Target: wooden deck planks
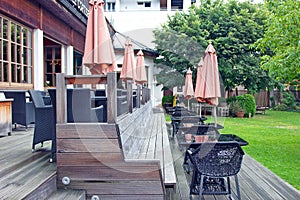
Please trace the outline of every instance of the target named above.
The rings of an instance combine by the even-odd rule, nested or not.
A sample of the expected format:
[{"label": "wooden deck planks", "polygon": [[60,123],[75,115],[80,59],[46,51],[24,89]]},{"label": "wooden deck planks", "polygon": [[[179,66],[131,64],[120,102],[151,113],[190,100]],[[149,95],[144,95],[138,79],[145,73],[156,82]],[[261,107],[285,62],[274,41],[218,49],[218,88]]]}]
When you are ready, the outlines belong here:
[{"label": "wooden deck planks", "polygon": [[[137,141],[131,141],[130,145],[133,150],[129,150],[126,158],[131,159],[159,160],[161,168],[162,175],[164,179],[164,183],[166,187],[171,187],[175,189],[176,181],[176,177],[173,163],[172,154],[170,148],[169,140],[166,126],[164,117],[164,113],[160,112],[155,112],[151,114],[151,117],[145,128],[143,129],[135,139]],[[138,150],[136,147],[136,145],[142,145]],[[129,142],[128,138],[125,142]],[[140,141],[138,137],[142,138]],[[131,152],[135,151],[136,153]]]},{"label": "wooden deck planks", "polygon": [[85,191],[79,190],[67,190],[62,189],[58,190],[50,196],[47,200],[85,200],[86,198],[86,196]]},{"label": "wooden deck planks", "polygon": [[[0,139],[0,148],[1,146],[0,155],[1,160],[0,165],[0,199],[24,199],[39,187],[43,185],[48,180],[53,179],[56,173],[56,164],[48,162],[50,155],[50,151],[38,151],[32,153],[31,149],[32,135],[32,131],[15,134],[13,132],[12,136],[6,137]],[[53,190],[53,183],[44,186],[44,194],[51,193]],[[44,148],[50,149],[46,143]]]},{"label": "wooden deck planks", "polygon": [[[260,193],[265,194],[266,197],[270,196],[276,199],[300,199],[300,195],[299,191],[298,191],[289,184],[280,178],[272,172],[263,166],[252,158],[246,155],[243,162],[244,162],[243,165],[242,169],[245,174],[243,177],[247,177],[245,176],[248,175],[248,180],[252,186],[254,190],[258,190],[259,192]],[[245,178],[241,178],[242,180]]]},{"label": "wooden deck planks", "polygon": [[149,120],[149,125],[145,127],[144,136],[144,140],[142,146],[142,148],[141,148],[137,158],[140,159],[146,159],[146,157],[149,147],[149,138],[151,138],[151,136],[154,130],[154,126],[156,122],[152,116]]}]

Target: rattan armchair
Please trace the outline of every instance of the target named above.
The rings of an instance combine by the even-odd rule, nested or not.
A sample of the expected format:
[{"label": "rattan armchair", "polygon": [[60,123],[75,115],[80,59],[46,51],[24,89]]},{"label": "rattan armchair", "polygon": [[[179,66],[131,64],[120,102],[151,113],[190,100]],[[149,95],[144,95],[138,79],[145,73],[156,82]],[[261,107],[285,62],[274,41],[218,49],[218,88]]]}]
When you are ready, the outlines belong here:
[{"label": "rattan armchair", "polygon": [[233,176],[235,177],[235,181],[238,199],[241,199],[237,175],[240,170],[244,153],[240,146],[237,142],[220,142],[216,143],[205,143],[200,146],[195,150],[189,152],[189,156],[192,162],[194,170],[190,187],[190,194],[199,194],[199,200],[200,200],[203,194],[223,194],[229,195],[232,199],[232,195],[230,187],[230,177]]},{"label": "rattan armchair", "polygon": [[35,125],[33,139],[32,148],[33,152],[35,149],[35,145],[41,143],[42,146],[43,142],[51,140],[52,141],[51,148],[51,157],[50,161],[52,162],[53,158],[55,157],[56,149],[56,132],[54,116],[54,110],[52,105],[45,105],[41,91],[35,90],[29,90],[29,93],[33,102],[34,107],[35,111]]},{"label": "rattan armchair", "polygon": [[4,95],[5,93],[6,98],[13,98],[14,100],[12,103],[12,123],[15,124],[15,128],[16,128],[16,124],[19,124],[25,126],[27,130],[29,124],[34,124],[35,120],[35,115],[33,103],[26,97],[27,91],[25,90],[4,90]]}]

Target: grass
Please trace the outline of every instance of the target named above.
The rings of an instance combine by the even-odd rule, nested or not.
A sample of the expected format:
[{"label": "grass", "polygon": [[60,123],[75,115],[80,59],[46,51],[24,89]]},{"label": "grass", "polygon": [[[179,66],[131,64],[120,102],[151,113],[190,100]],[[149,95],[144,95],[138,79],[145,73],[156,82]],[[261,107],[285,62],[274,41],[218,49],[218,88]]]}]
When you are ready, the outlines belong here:
[{"label": "grass", "polygon": [[233,133],[246,140],[250,144],[242,148],[245,152],[266,167],[300,191],[300,113],[275,111],[266,111],[266,115],[256,115],[252,118],[226,118],[224,122],[224,129],[221,130],[221,133]]}]

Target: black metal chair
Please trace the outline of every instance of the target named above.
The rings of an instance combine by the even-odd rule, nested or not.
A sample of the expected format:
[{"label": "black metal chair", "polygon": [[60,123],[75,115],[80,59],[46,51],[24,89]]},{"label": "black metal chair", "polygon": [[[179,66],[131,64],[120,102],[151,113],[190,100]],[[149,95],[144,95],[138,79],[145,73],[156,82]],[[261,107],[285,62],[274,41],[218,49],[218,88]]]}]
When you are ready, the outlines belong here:
[{"label": "black metal chair", "polygon": [[51,148],[51,157],[50,162],[52,162],[55,156],[56,150],[56,131],[54,115],[54,110],[52,105],[45,105],[43,98],[42,92],[37,90],[29,90],[29,93],[33,102],[34,107],[35,111],[35,125],[33,139],[32,148],[33,152],[35,149],[35,145],[41,143],[42,147],[43,146],[43,142],[51,140],[52,141]]},{"label": "black metal chair", "polygon": [[192,179],[190,187],[190,194],[199,194],[199,200],[200,200],[203,194],[216,194],[229,195],[232,199],[232,195],[230,185],[230,177],[233,176],[235,177],[235,181],[238,199],[241,199],[237,175],[240,170],[244,153],[240,146],[237,142],[220,142],[216,143],[205,143],[203,144],[193,151],[189,151],[189,156],[194,168]]}]

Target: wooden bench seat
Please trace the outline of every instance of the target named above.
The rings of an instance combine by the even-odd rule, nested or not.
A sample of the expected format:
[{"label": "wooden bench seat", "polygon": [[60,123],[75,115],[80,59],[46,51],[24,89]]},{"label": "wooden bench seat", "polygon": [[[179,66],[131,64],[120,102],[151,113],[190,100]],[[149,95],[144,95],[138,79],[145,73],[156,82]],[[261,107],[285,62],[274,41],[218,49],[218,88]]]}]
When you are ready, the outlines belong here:
[{"label": "wooden bench seat", "polygon": [[151,108],[144,107],[139,110],[134,112],[131,117],[127,118],[126,120],[120,121],[118,123],[120,127],[120,131],[123,148],[124,155],[126,160],[136,159],[143,160],[158,160],[160,163],[163,178],[165,187],[176,188],[176,178],[170,146],[164,114],[163,112],[157,112],[153,113]]},{"label": "wooden bench seat", "polygon": [[265,114],[265,110],[266,112],[267,107],[257,106],[256,109],[256,114]]},{"label": "wooden bench seat", "polygon": [[[127,103],[129,113],[125,113],[117,118],[117,94],[116,89],[117,77],[115,71],[106,75],[72,76],[65,76],[62,74],[57,74],[57,122],[56,126],[57,158],[57,185],[61,188],[68,189],[85,190],[87,199],[147,199],[151,200],[155,199],[166,200],[166,190],[163,180],[161,162],[157,160],[126,159],[126,154],[133,144],[141,143],[134,134],[139,133],[139,124],[146,125],[146,119],[150,119],[151,106],[148,89],[143,88],[142,97],[136,99],[142,99],[142,107],[138,100],[138,108],[132,113],[131,95],[130,91],[127,99]],[[107,114],[107,123],[66,123],[66,84],[92,84],[107,83]],[[123,124],[118,122],[123,120]]]},{"label": "wooden bench seat", "polygon": [[[160,168],[159,161],[151,160],[124,160],[121,142],[120,144],[118,129],[116,124],[84,123],[69,123],[67,124],[57,124],[57,177],[58,181],[57,184],[58,188],[82,190],[86,190],[86,196],[90,199],[93,195],[97,195],[101,199],[139,199],[142,195],[144,199],[165,199],[165,189],[162,180],[162,173]],[[67,184],[61,183],[67,178],[71,181]]]}]

